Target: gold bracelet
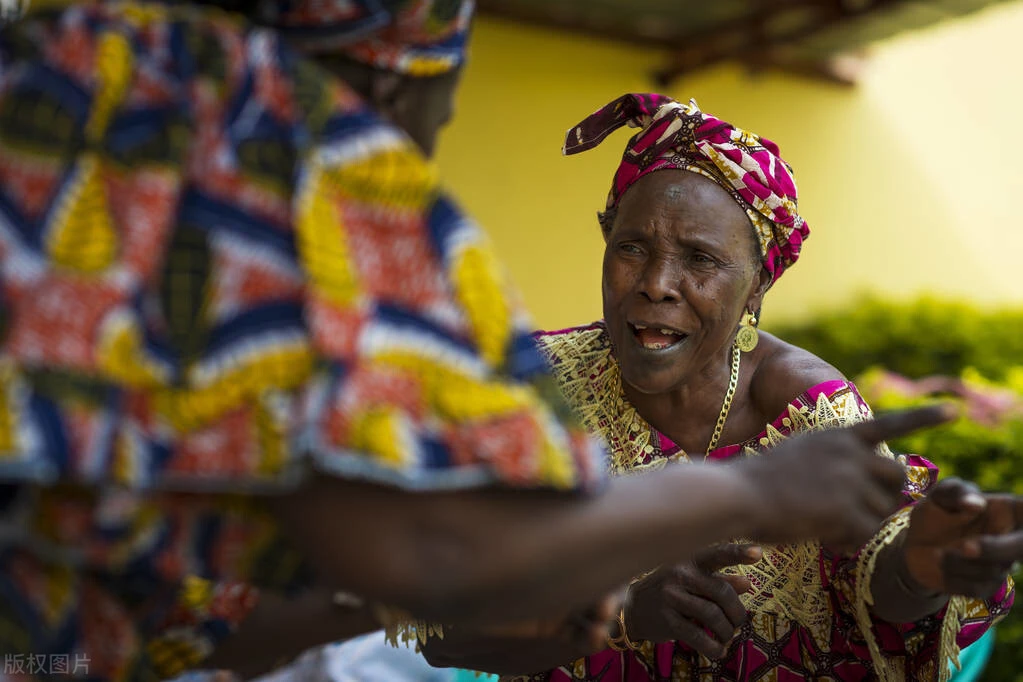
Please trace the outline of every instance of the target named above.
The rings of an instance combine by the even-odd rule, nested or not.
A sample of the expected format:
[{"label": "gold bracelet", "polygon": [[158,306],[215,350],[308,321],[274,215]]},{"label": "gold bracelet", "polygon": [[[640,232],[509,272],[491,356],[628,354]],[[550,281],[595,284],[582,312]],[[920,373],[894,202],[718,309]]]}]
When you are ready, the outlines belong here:
[{"label": "gold bracelet", "polygon": [[629,639],[625,623],[625,607],[623,606],[619,613],[620,635],[622,640],[627,648],[631,650],[636,650],[640,648],[639,644],[634,643]]},{"label": "gold bracelet", "polygon": [[609,648],[614,651],[619,652],[624,652],[629,650],[624,646],[623,646],[619,638],[612,637],[609,634],[606,641]]},{"label": "gold bracelet", "polygon": [[608,636],[607,643],[612,650],[619,652],[623,652],[631,650],[638,650],[640,646],[631,641],[628,636],[625,623],[625,611],[624,606],[620,610],[617,619],[619,629],[619,633],[617,637]]},{"label": "gold bracelet", "polygon": [[[631,650],[638,650],[640,646],[631,641],[627,634],[625,623],[625,606],[624,603],[618,614],[617,619],[619,627],[619,635],[616,637],[607,636],[607,645],[613,650],[620,652]],[[645,571],[631,580],[629,584],[629,589],[633,585],[654,573],[660,568],[655,566],[655,568]]]}]

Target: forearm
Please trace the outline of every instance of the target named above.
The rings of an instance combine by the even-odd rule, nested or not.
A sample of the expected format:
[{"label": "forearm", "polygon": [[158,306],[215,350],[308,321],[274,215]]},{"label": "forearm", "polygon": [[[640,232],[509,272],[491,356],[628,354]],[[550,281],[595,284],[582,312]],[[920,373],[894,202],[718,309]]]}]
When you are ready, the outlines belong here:
[{"label": "forearm", "polygon": [[[569,498],[549,494],[503,491],[413,494],[321,477],[281,505],[279,511],[288,534],[309,559],[324,583],[409,610],[422,618],[470,624],[496,618],[507,621],[564,612],[614,588],[650,566],[681,560],[705,545],[752,532],[755,521],[748,512],[748,492],[728,467],[691,465],[612,480],[603,494],[589,498]],[[338,519],[328,526],[322,519]]]},{"label": "forearm", "polygon": [[948,601],[948,595],[928,593],[914,582],[906,571],[903,555],[903,542],[907,531],[902,531],[900,537],[883,549],[878,557],[874,574],[871,579],[871,594],[873,599],[872,614],[890,623],[911,623],[933,614],[940,610]]},{"label": "forearm", "polygon": [[578,647],[564,641],[544,638],[523,638],[491,636],[456,627],[445,629],[445,638],[433,638],[424,645],[423,652],[429,663],[436,667],[455,667],[502,675],[523,675],[550,669],[567,664],[592,652],[582,651]]},{"label": "forearm", "polygon": [[367,608],[339,607],[334,604],[332,591],[316,588],[292,599],[271,593],[263,594],[257,607],[236,632],[223,641],[204,664],[206,668],[230,670],[247,679],[263,674],[291,660],[309,648],[353,637],[376,629],[380,626]]}]

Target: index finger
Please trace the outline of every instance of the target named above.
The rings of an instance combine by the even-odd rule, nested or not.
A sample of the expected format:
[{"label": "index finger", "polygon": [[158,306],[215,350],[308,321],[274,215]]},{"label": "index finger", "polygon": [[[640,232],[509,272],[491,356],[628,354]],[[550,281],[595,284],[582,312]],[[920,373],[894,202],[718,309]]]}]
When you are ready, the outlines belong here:
[{"label": "index finger", "polygon": [[[890,504],[897,504],[898,498],[906,484],[906,469],[898,460],[877,456],[871,458],[868,465],[868,470],[874,478],[882,491],[888,494]],[[888,509],[884,514],[891,514],[895,509]]]},{"label": "index finger", "polygon": [[850,431],[867,443],[875,445],[887,440],[910,434],[914,431],[939,425],[952,420],[958,415],[958,409],[951,403],[941,404],[911,409],[882,415],[873,420],[860,423],[848,427]]},{"label": "index finger", "polygon": [[980,540],[981,552],[980,558],[986,561],[1010,564],[1023,559],[1023,531],[1017,531],[1012,533],[985,537]]},{"label": "index finger", "polygon": [[1014,495],[996,493],[984,495],[987,506],[982,533],[989,535],[996,535],[1009,533],[1017,529],[1018,505]]}]

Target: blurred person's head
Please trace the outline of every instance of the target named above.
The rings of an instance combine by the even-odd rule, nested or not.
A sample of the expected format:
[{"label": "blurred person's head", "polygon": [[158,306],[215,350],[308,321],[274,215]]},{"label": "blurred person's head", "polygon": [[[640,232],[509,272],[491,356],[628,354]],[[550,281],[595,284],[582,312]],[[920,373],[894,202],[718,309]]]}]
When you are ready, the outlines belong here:
[{"label": "blurred person's head", "polygon": [[428,157],[434,153],[438,132],[452,117],[455,91],[465,58],[466,44],[475,0],[223,0],[209,3],[243,14],[255,23],[274,28],[296,49],[345,82],[371,104],[382,115],[406,132]]},{"label": "blurred person's head", "polygon": [[454,98],[461,71],[460,65],[440,74],[425,76],[414,76],[374,66],[355,60],[345,54],[331,55],[318,55],[317,60],[324,68],[345,82],[371,104],[380,114],[405,131],[428,157],[433,155],[440,130],[452,119],[454,108]]}]

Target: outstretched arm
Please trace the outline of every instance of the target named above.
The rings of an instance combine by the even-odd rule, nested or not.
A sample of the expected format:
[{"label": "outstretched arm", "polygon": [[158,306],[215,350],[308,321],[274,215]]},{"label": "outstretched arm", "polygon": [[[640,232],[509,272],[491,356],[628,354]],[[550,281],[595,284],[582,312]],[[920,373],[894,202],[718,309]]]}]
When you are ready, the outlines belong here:
[{"label": "outstretched arm", "polygon": [[[755,546],[726,543],[705,549],[690,561],[659,568],[633,582],[625,593],[622,612],[630,641],[660,642],[678,640],[711,659],[720,658],[747,615],[738,595],[751,587],[747,578],[719,573],[718,569],[741,563],[753,563],[761,558],[762,550]],[[585,636],[596,628],[584,629],[576,618],[563,621],[558,628],[544,627],[542,623],[513,630],[452,628],[443,639],[432,639],[424,646],[424,654],[431,664],[441,667],[460,667],[502,674],[522,674],[551,669],[608,649],[606,618],[597,638]],[[619,624],[615,622],[610,627],[613,638],[621,637]]]},{"label": "outstretched arm", "polygon": [[902,467],[873,453],[876,443],[913,429],[942,422],[950,415],[942,408],[927,408],[891,415],[848,428],[809,434],[786,441],[768,458],[755,458],[728,466],[690,465],[613,480],[602,495],[580,498],[507,491],[411,494],[327,477],[318,477],[301,491],[280,501],[278,511],[286,530],[324,584],[402,608],[424,619],[470,624],[560,614],[608,592],[650,566],[677,562],[716,541],[743,535],[771,543],[815,537],[846,545],[868,539],[897,503],[903,480]]},{"label": "outstretched arm", "polygon": [[322,588],[314,588],[292,598],[269,592],[263,593],[257,606],[236,632],[224,640],[204,663],[206,668],[231,670],[244,679],[250,679],[285,664],[309,648],[354,637],[378,629],[380,625],[367,606],[336,604],[332,591]]}]

